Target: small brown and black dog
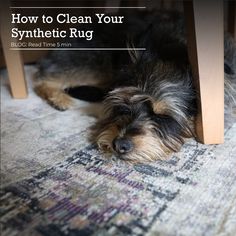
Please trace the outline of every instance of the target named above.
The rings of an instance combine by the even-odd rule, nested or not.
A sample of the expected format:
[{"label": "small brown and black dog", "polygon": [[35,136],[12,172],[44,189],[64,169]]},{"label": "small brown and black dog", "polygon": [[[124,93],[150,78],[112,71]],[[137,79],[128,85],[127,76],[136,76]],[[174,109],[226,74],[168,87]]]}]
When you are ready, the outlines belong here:
[{"label": "small brown and black dog", "polygon": [[[36,76],[35,87],[37,94],[48,101],[51,105],[60,110],[65,110],[71,107],[73,101],[71,96],[92,101],[103,100],[104,108],[103,118],[98,120],[93,129],[93,139],[100,149],[114,154],[123,160],[134,162],[142,162],[163,159],[170,153],[178,151],[186,139],[194,136],[193,121],[196,114],[196,101],[197,95],[193,84],[191,70],[188,59],[183,16],[176,12],[144,12],[127,15],[125,23],[119,26],[112,25],[104,27],[97,26],[96,33],[96,39],[89,41],[81,41],[73,42],[75,47],[82,48],[95,48],[132,47],[145,47],[145,51],[130,49],[122,51],[91,50],[85,51],[55,51],[39,62],[39,71]],[[235,45],[232,39],[226,35],[225,40],[225,79],[227,88],[231,88],[229,80],[236,77],[236,54]]]}]

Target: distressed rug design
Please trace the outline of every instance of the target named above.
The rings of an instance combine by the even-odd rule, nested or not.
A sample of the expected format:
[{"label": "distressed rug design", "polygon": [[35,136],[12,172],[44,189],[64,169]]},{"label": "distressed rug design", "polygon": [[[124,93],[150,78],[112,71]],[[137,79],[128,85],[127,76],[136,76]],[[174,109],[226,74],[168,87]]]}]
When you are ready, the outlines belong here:
[{"label": "distressed rug design", "polygon": [[76,236],[104,236],[108,235],[121,236],[175,236],[214,235],[227,236],[236,236],[236,117],[235,108],[230,109],[226,114],[225,143],[221,145],[203,145],[191,139],[185,144],[180,152],[173,155],[167,160],[146,164],[131,165],[105,157],[92,145],[87,140],[89,126],[94,123],[94,118],[84,114],[82,110],[88,103],[76,100],[74,109],[63,112],[56,111],[35,95],[31,88],[30,78],[35,69],[31,66],[27,66],[26,71],[29,88],[29,98],[24,100],[13,100],[10,96],[5,71],[1,71],[1,196],[0,222],[2,236]]}]

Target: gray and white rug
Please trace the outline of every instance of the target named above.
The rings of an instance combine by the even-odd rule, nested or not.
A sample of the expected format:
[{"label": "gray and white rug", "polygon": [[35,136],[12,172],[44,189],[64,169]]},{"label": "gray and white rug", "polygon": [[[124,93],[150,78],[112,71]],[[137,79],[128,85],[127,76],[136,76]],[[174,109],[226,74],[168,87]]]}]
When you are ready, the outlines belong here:
[{"label": "gray and white rug", "polygon": [[30,78],[35,69],[29,65],[26,69],[29,91],[29,98],[24,100],[13,100],[10,95],[5,71],[1,71],[1,202],[0,219],[2,235],[9,236],[15,235],[22,236],[56,236],[93,235],[104,236],[109,235],[120,236],[124,235],[171,236],[217,235],[222,236],[236,235],[236,115],[235,108],[226,113],[225,143],[221,145],[203,145],[193,140],[189,140],[183,147],[180,153],[175,154],[167,160],[148,164],[130,165],[123,162],[115,162],[101,155],[94,146],[87,141],[88,129],[95,119],[84,114],[83,110],[87,103],[77,100],[75,107],[71,110],[63,112],[56,111],[34,94],[31,87]]}]

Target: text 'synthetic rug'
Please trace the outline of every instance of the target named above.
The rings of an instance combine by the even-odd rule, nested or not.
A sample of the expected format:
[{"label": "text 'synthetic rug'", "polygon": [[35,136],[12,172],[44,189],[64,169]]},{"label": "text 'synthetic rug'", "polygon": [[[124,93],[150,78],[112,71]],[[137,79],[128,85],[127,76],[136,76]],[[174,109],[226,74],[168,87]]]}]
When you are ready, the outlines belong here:
[{"label": "text 'synthetic rug'", "polygon": [[8,82],[3,70],[1,74],[1,178],[2,185],[1,194],[1,236],[65,236],[112,235],[116,236],[131,235],[164,236],[181,235],[185,236],[208,235],[236,236],[236,121],[235,108],[226,114],[225,143],[221,145],[202,145],[193,140],[189,140],[183,147],[180,153],[175,154],[168,160],[147,164],[129,165],[121,161],[117,162],[101,155],[96,148],[87,141],[88,129],[95,119],[84,114],[82,110],[86,106],[86,102],[76,101],[75,107],[71,110],[63,112],[56,111],[34,94],[29,79],[34,71],[34,67],[26,67],[29,91],[29,99],[21,100],[15,100],[11,98],[8,88]]}]

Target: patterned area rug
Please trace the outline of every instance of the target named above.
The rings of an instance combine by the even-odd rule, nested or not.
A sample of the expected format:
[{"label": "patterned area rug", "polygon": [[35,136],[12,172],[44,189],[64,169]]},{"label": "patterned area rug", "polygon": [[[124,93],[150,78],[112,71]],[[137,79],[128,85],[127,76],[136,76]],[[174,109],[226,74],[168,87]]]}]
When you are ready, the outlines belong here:
[{"label": "patterned area rug", "polygon": [[61,112],[54,110],[33,93],[29,79],[34,71],[34,67],[26,67],[26,71],[29,88],[29,98],[24,100],[13,100],[10,96],[5,72],[1,71],[1,179],[2,183],[1,196],[1,235],[10,236],[16,235],[21,236],[82,236],[93,235],[104,236],[108,235],[121,236],[125,235],[140,236],[208,235],[236,235],[236,119],[235,108],[226,114],[225,144],[220,145],[202,145],[193,140],[189,140],[183,147],[180,153],[175,154],[167,160],[148,164],[130,165],[120,161],[114,161],[103,156],[87,140],[88,128],[93,123],[95,118],[86,115],[82,112],[87,103],[78,100],[72,110]]}]

